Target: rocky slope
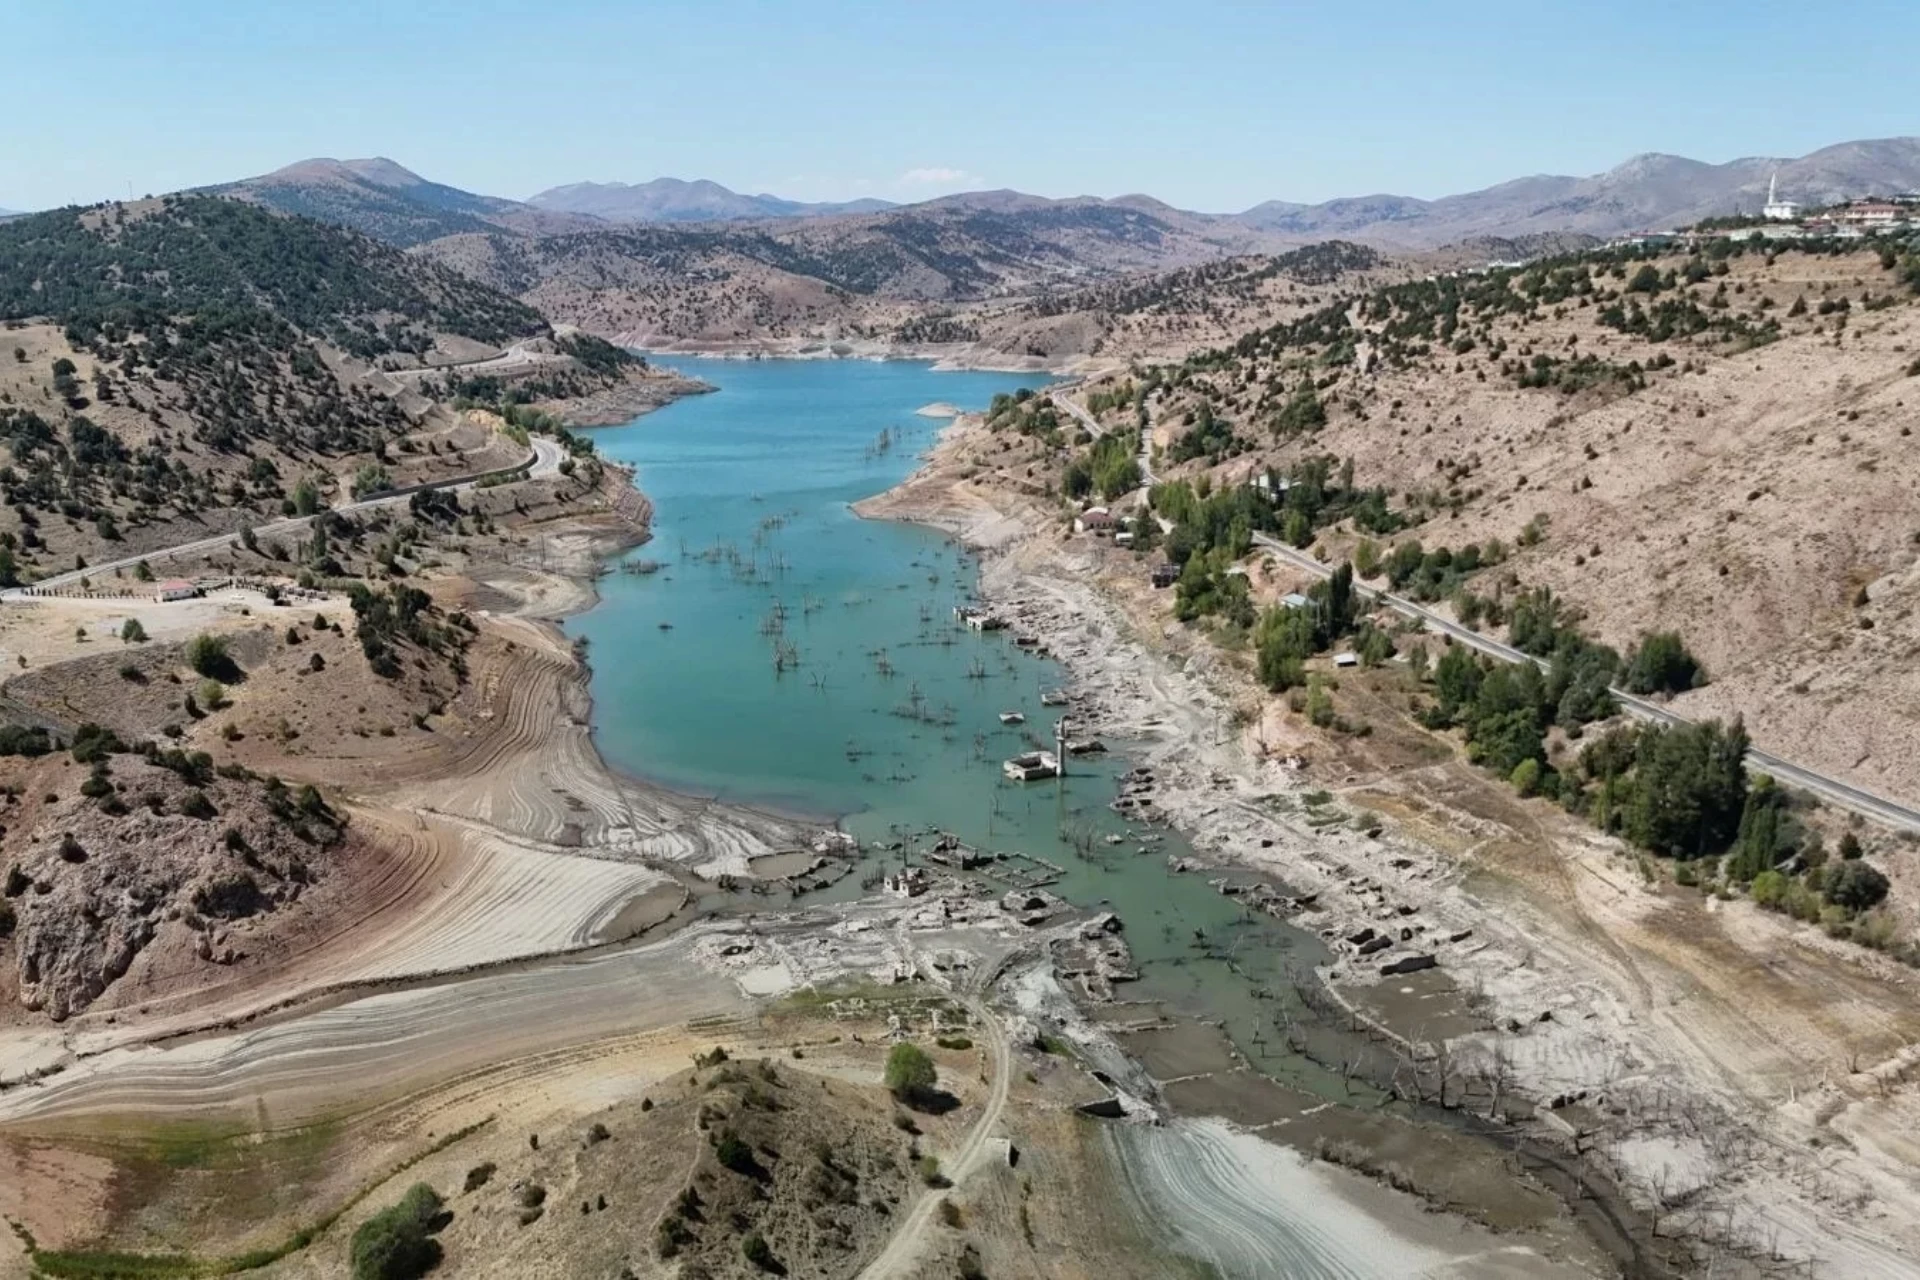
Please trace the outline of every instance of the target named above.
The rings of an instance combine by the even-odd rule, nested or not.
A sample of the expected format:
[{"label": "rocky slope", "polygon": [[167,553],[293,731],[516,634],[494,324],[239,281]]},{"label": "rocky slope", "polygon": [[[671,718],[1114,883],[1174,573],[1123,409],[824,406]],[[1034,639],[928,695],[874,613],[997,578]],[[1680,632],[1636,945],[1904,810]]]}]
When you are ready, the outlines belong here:
[{"label": "rocky slope", "polygon": [[15,936],[12,943],[21,1006],[59,1021],[84,1009],[144,958],[151,965],[231,964],[245,955],[255,934],[272,928],[271,918],[329,872],[345,825],[316,791],[292,792],[273,780],[215,773],[210,759],[175,753],[101,755],[89,771],[62,757],[7,771],[21,792],[12,797],[4,889]]}]

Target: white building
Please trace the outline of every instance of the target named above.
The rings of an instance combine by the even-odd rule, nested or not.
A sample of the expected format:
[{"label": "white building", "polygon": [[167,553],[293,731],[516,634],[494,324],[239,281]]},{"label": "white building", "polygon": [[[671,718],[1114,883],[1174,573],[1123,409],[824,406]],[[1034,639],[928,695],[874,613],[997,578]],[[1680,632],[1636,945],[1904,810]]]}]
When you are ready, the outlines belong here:
[{"label": "white building", "polygon": [[1801,207],[1798,203],[1777,199],[1777,172],[1770,177],[1767,202],[1763,208],[1763,216],[1769,220],[1782,221],[1793,221],[1799,219]]},{"label": "white building", "polygon": [[188,599],[199,595],[199,590],[193,582],[181,579],[172,579],[157,584],[155,591],[155,599],[160,602],[170,602]]},{"label": "white building", "polygon": [[1103,507],[1091,507],[1079,514],[1075,520],[1074,527],[1076,532],[1086,532],[1103,533],[1113,529],[1117,522],[1108,509]]}]

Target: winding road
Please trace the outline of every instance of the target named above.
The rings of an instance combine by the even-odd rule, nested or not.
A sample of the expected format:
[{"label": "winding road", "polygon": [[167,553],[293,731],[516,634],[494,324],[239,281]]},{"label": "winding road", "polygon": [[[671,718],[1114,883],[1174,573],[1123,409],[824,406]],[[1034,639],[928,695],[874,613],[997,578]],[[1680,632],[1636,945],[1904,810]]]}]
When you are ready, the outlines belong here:
[{"label": "winding road", "polygon": [[[1072,399],[1063,390],[1056,390],[1050,393],[1050,399],[1057,408],[1066,412],[1087,429],[1096,440],[1103,437],[1109,429],[1103,425],[1085,408]],[[1142,431],[1140,451],[1137,459],[1142,482],[1142,489],[1149,488],[1159,480],[1151,468],[1151,432]]]},{"label": "winding road", "polygon": [[[1746,756],[1749,767],[1814,794],[1843,809],[1902,830],[1920,832],[1920,810],[1753,747]],[[1412,601],[1356,582],[1356,594],[1384,605],[1478,651],[1509,663],[1532,662],[1544,669],[1549,663],[1447,618]],[[1610,690],[1623,709],[1639,719],[1670,725],[1691,723],[1688,719],[1656,703],[1616,687]],[[1264,533],[1253,534],[1254,543],[1285,562],[1323,578],[1330,576],[1334,568]]]},{"label": "winding road", "polygon": [[[466,491],[488,478],[525,468],[530,480],[556,476],[567,452],[558,442],[538,436],[531,437],[531,453],[525,461],[515,466],[423,484],[338,505],[326,510],[336,514],[352,514],[408,501],[414,493],[438,490]],[[144,560],[149,564],[187,554],[197,554],[236,544],[242,535],[236,530],[70,571],[37,580],[31,585],[40,588],[68,586],[118,570],[133,568]],[[253,527],[253,533],[261,538],[293,533],[309,526],[314,516],[296,516]],[[0,602],[26,598],[22,588],[0,592]]]}]

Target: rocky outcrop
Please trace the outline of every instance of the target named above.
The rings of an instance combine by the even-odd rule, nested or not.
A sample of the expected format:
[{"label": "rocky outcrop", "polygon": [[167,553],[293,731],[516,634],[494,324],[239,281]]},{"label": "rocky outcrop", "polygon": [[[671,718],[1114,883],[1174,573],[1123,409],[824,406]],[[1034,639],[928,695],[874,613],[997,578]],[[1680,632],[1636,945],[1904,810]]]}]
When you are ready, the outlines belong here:
[{"label": "rocky outcrop", "polygon": [[142,951],[172,932],[183,950],[209,963],[233,963],[245,955],[247,923],[296,900],[330,859],[329,851],[341,838],[341,823],[316,793],[295,793],[277,783],[248,776],[221,777],[187,759],[170,768],[124,753],[97,765],[79,792],[45,801],[5,838],[4,891],[15,918],[14,953],[22,1005],[59,1021],[87,1008],[129,970]]}]

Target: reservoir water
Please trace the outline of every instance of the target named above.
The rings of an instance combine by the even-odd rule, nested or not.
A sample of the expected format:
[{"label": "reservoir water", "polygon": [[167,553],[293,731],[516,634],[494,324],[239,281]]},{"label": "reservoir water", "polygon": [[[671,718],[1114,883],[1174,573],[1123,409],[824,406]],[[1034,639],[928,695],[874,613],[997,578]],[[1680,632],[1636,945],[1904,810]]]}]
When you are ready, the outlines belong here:
[{"label": "reservoir water", "polygon": [[[980,635],[954,623],[952,606],[971,598],[977,571],[969,553],[933,530],[856,518],[848,506],[905,478],[943,424],[914,411],[935,400],[975,409],[1031,380],[997,373],[939,373],[917,363],[678,360],[674,364],[720,388],[593,436],[603,454],[632,466],[655,507],[655,537],[600,580],[601,604],[566,627],[589,640],[597,742],[614,768],[681,790],[838,820],[867,847],[863,876],[879,869],[873,845],[938,828],[984,849],[1025,852],[1065,868],[1053,890],[1080,907],[1117,911],[1142,978],[1119,994],[1222,1027],[1247,1059],[1310,1112],[1322,1101],[1374,1111],[1381,1094],[1329,1067],[1351,1050],[1341,1027],[1311,1028],[1308,1042],[1328,1052],[1290,1053],[1275,1030],[1280,1010],[1303,1014],[1290,978],[1326,958],[1320,940],[1217,893],[1205,875],[1170,872],[1167,856],[1190,853],[1176,833],[1132,828],[1110,808],[1129,744],[1109,741],[1111,756],[1076,758],[1067,780],[1018,784],[1002,777],[1001,760],[1051,736],[1055,711],[1039,695],[1068,681],[1059,665],[1018,650],[1009,635]],[[1144,1137],[1126,1125],[1108,1134],[1142,1206],[1179,1203],[1183,1229],[1150,1214],[1178,1250],[1208,1260],[1221,1275],[1386,1276],[1419,1271],[1324,1230],[1312,1177],[1283,1192],[1274,1173],[1226,1176],[1249,1156],[1228,1156],[1209,1121],[1182,1122]],[[1204,1166],[1234,1184],[1237,1209],[1218,1212],[1221,1191],[1192,1172]],[[1023,712],[1025,724],[1002,724],[1006,711]],[[830,892],[857,893],[858,875]]]},{"label": "reservoir water", "polygon": [[[615,768],[685,791],[837,818],[865,843],[938,827],[982,848],[1028,852],[1067,868],[1055,891],[1083,907],[1109,906],[1120,914],[1144,980],[1125,994],[1219,1017],[1239,1040],[1274,1013],[1253,991],[1285,988],[1287,966],[1317,963],[1318,942],[1220,896],[1198,876],[1170,874],[1166,855],[1187,852],[1171,832],[1146,847],[1110,808],[1125,754],[1076,758],[1065,783],[1010,783],[999,762],[1050,735],[1055,713],[1039,695],[1066,682],[1058,664],[1018,651],[1009,635],[979,635],[954,624],[952,605],[970,598],[976,572],[967,552],[934,530],[855,517],[848,505],[904,479],[943,424],[914,412],[933,400],[973,409],[1034,380],[1006,374],[937,372],[920,363],[684,360],[678,366],[720,387],[593,437],[605,455],[638,468],[637,482],[655,503],[655,539],[626,558],[660,564],[654,573],[612,572],[601,580],[602,604],[567,626],[590,641],[598,745]],[[1324,1073],[1303,1070],[1293,1082],[1326,1089]],[[1002,725],[1001,711],[1024,712],[1024,725]]]}]

